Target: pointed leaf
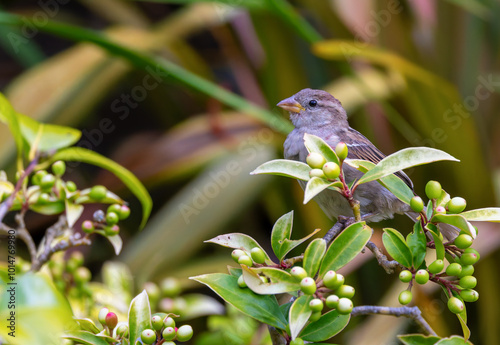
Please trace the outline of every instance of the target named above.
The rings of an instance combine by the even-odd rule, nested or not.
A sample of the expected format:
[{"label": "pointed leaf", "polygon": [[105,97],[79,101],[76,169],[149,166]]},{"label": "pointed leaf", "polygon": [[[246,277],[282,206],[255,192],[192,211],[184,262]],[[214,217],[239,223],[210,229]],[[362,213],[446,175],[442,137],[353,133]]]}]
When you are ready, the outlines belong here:
[{"label": "pointed leaf", "polygon": [[403,236],[397,230],[389,228],[385,228],[382,238],[385,247],[390,256],[401,264],[406,267],[411,267],[412,263],[412,255],[410,249],[407,244]]},{"label": "pointed leaf", "polygon": [[78,205],[74,204],[68,200],[66,198],[65,203],[67,221],[69,228],[72,228],[73,226],[80,217],[83,212],[84,208],[82,205]]},{"label": "pointed leaf", "polygon": [[464,212],[460,213],[460,215],[464,217],[466,220],[471,221],[483,221],[496,222],[500,222],[500,208],[495,208],[491,207],[493,208],[486,208],[471,210]]},{"label": "pointed leaf", "polygon": [[308,295],[303,295],[295,300],[292,305],[289,311],[289,323],[292,340],[296,338],[300,333],[308,321],[312,313],[312,311],[309,306],[309,304],[313,297]]},{"label": "pointed leaf", "polygon": [[86,345],[109,345],[107,341],[104,339],[92,333],[85,331],[78,330],[74,331],[66,332],[63,336],[63,338],[67,339]]},{"label": "pointed leaf", "polygon": [[252,248],[258,247],[265,253],[267,265],[273,263],[265,251],[258,243],[258,242],[251,237],[247,235],[239,233],[231,233],[227,234],[220,235],[204,242],[207,243],[214,243],[226,247],[236,249],[240,249],[246,252],[250,257]]},{"label": "pointed leaf", "polygon": [[116,255],[119,255],[122,249],[123,245],[123,241],[118,233],[117,235],[109,236],[105,236],[111,244],[113,247]]},{"label": "pointed leaf", "polygon": [[309,324],[303,331],[300,336],[304,340],[313,342],[324,341],[334,336],[342,331],[349,322],[350,318],[350,314],[344,315],[340,315],[335,309],[329,312],[322,315],[321,318],[316,321]]},{"label": "pointed leaf", "polygon": [[436,222],[449,224],[456,227],[470,235],[474,238],[476,238],[476,231],[472,225],[461,215],[457,214],[438,214],[431,217],[431,222]]},{"label": "pointed leaf", "polygon": [[80,326],[81,330],[93,333],[94,334],[96,334],[100,332],[100,330],[95,324],[93,320],[86,318],[75,318],[75,319],[78,323]]},{"label": "pointed leaf", "polygon": [[7,123],[7,124],[16,144],[17,150],[18,163],[21,163],[22,159],[23,151],[23,139],[19,122],[17,115],[10,103],[4,95],[0,92],[0,121]]},{"label": "pointed leaf", "polygon": [[311,169],[308,165],[302,162],[290,160],[282,159],[278,159],[266,162],[259,166],[253,171],[251,173],[252,175],[263,174],[269,174],[289,177],[297,179],[306,181],[310,179],[309,172]]},{"label": "pointed leaf", "polygon": [[259,321],[282,330],[286,328],[287,322],[284,316],[281,312],[275,296],[269,295],[260,295],[256,294],[249,289],[239,287],[237,283],[238,278],[230,275],[219,273],[208,274],[190,278],[206,285],[216,293],[228,303],[232,305],[243,313]]},{"label": "pointed leaf", "polygon": [[[332,186],[338,182],[331,182],[322,178],[316,177],[312,177],[307,183],[304,192],[304,199],[303,203],[305,204],[307,203],[317,195],[326,189]],[[336,188],[334,188],[335,190],[340,191],[340,189]]]},{"label": "pointed leaf", "polygon": [[423,230],[421,224],[418,220],[414,226],[413,232],[407,235],[407,243],[412,255],[412,260],[414,268],[418,269],[424,260],[425,258],[427,247],[427,239]]},{"label": "pointed leaf", "polygon": [[130,305],[128,316],[129,320],[129,338],[130,344],[135,344],[138,339],[140,339],[141,333],[146,329],[152,329],[151,320],[151,312],[149,300],[148,296],[145,290],[144,290],[133,299]]},{"label": "pointed leaf", "polygon": [[407,168],[437,161],[447,160],[454,161],[460,161],[444,151],[426,147],[414,147],[412,148],[407,148],[396,152],[384,158],[372,169],[362,176],[358,182],[360,184],[376,180]]},{"label": "pointed leaf", "polygon": [[304,144],[309,152],[315,152],[320,154],[329,162],[333,162],[340,166],[339,160],[333,148],[332,148],[321,138],[317,136],[306,133],[304,135]]},{"label": "pointed leaf", "polygon": [[[300,283],[287,272],[281,269],[268,267],[256,268],[250,268],[242,264],[243,274],[245,282],[252,291],[258,294],[268,295],[296,291],[300,289]],[[264,283],[259,276],[263,276],[267,278],[268,282]]]},{"label": "pointed leaf", "polygon": [[342,232],[330,245],[323,260],[319,273],[321,278],[327,271],[332,270],[336,271],[337,270],[344,266],[360,253],[372,235],[372,229],[363,222],[359,222],[351,225],[342,231]]},{"label": "pointed leaf", "polygon": [[473,345],[470,341],[466,340],[462,337],[456,336],[451,336],[453,337],[445,338],[444,338],[435,343],[435,345]]},{"label": "pointed leaf", "polygon": [[433,345],[437,343],[441,338],[440,338],[436,336],[425,336],[421,334],[408,334],[406,335],[399,335],[398,338],[405,345]]},{"label": "pointed leaf", "polygon": [[326,241],[321,238],[317,238],[310,243],[306,249],[304,256],[303,263],[303,267],[307,272],[309,277],[314,277],[316,274],[320,266],[326,251]]},{"label": "pointed leaf", "polygon": [[445,250],[444,245],[438,233],[437,229],[434,225],[430,224],[427,224],[426,228],[431,234],[433,238],[434,243],[436,252],[436,258],[441,260],[444,259],[445,255]]}]

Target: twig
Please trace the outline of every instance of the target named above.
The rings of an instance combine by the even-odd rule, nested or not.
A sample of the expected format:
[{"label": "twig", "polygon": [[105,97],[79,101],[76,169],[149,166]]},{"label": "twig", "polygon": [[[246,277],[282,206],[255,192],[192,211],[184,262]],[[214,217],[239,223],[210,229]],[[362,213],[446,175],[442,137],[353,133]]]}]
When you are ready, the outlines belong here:
[{"label": "twig", "polygon": [[394,260],[391,261],[387,259],[387,258],[382,252],[372,241],[368,241],[366,245],[366,246],[375,256],[380,266],[382,266],[388,274],[390,274],[394,273],[394,269],[398,267],[402,269],[406,268],[398,262]]},{"label": "twig", "polygon": [[32,266],[37,256],[37,249],[32,237],[26,227],[24,219],[25,214],[26,210],[22,210],[20,213],[16,214],[15,218],[18,225],[17,232],[16,230],[17,237],[21,239],[27,246],[29,250]]},{"label": "twig", "polygon": [[351,311],[351,316],[356,316],[374,314],[387,315],[399,317],[406,317],[414,320],[422,329],[426,335],[431,335],[436,336],[437,334],[435,332],[423,317],[422,317],[420,309],[417,307],[409,307],[405,306],[401,307],[395,307],[369,306],[357,306],[359,307],[354,307],[352,313]]},{"label": "twig", "polygon": [[286,345],[286,341],[281,334],[277,331],[275,327],[269,326],[268,327],[272,342],[273,345]]},{"label": "twig", "polygon": [[323,238],[326,242],[328,244],[339,235],[339,234],[345,227],[345,221],[342,219],[338,219],[338,220],[331,229],[327,232]]}]

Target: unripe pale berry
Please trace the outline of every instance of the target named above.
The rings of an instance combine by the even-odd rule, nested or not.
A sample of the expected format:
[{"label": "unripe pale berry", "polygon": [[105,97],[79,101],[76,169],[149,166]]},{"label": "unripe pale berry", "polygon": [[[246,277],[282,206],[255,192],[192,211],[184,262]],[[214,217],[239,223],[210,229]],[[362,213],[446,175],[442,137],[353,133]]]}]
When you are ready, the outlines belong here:
[{"label": "unripe pale berry", "polygon": [[309,172],[309,176],[311,177],[326,178],[326,177],[322,169],[311,169]]},{"label": "unripe pale berry", "polygon": [[400,304],[405,305],[409,304],[410,303],[412,299],[412,295],[411,291],[407,290],[403,290],[399,295],[398,299]]},{"label": "unripe pale berry", "polygon": [[347,298],[340,298],[338,303],[337,308],[336,308],[339,314],[348,314],[352,311],[353,307],[353,304],[351,300]]},{"label": "unripe pale berry", "polygon": [[259,264],[263,264],[265,262],[266,258],[266,256],[264,252],[261,248],[257,247],[255,247],[251,249],[251,256],[253,261]]},{"label": "unripe pale berry", "polygon": [[182,288],[179,282],[176,278],[170,277],[166,277],[168,278],[163,279],[160,284],[160,289],[162,292],[163,296],[170,297],[174,297],[178,296],[181,292]]},{"label": "unripe pale berry", "polygon": [[85,220],[82,224],[82,231],[88,234],[90,234],[94,232],[95,228],[93,222],[89,220]]},{"label": "unripe pale berry", "polygon": [[45,193],[41,193],[38,198],[37,203],[37,204],[44,205],[48,204],[50,202],[50,198],[49,194]]},{"label": "unripe pale berry", "polygon": [[346,159],[348,154],[348,149],[347,145],[343,142],[340,142],[336,145],[335,150],[335,151],[338,157],[341,161]]},{"label": "unripe pale berry", "polygon": [[470,235],[466,234],[460,234],[454,241],[454,243],[457,247],[461,249],[465,249],[469,248],[472,244],[473,243],[473,239]]},{"label": "unripe pale berry", "polygon": [[187,341],[191,339],[193,335],[193,330],[191,326],[189,325],[184,325],[180,327],[179,327],[177,331],[177,339],[182,342],[183,342]]},{"label": "unripe pale berry", "polygon": [[415,281],[419,284],[425,284],[428,282],[429,278],[429,274],[427,270],[421,269],[417,271],[415,275]]},{"label": "unripe pale berry", "polygon": [[437,206],[435,210],[435,213],[438,214],[446,214],[446,209],[442,206]]},{"label": "unripe pale berry", "polygon": [[424,208],[424,204],[422,199],[418,196],[414,196],[410,201],[410,206],[414,212],[421,212]]},{"label": "unripe pale berry", "polygon": [[429,272],[435,274],[440,273],[444,268],[444,261],[440,259],[437,259],[430,264],[428,268]]},{"label": "unripe pale berry", "polygon": [[53,187],[55,183],[55,179],[54,175],[50,174],[47,174],[43,176],[40,181],[40,186],[43,190],[47,190]]},{"label": "unripe pale berry", "polygon": [[327,306],[327,307],[332,309],[337,308],[338,304],[340,298],[336,295],[331,295],[327,297],[325,302]]},{"label": "unripe pale berry", "polygon": [[124,220],[128,218],[130,214],[130,208],[126,205],[122,205],[118,214],[120,219],[120,220]]},{"label": "unripe pale berry", "polygon": [[107,209],[106,213],[110,213],[113,212],[117,214],[119,214],[119,213],[121,209],[121,205],[119,204],[114,204],[110,205]]},{"label": "unripe pale berry", "polygon": [[120,229],[118,225],[114,224],[116,225],[110,226],[108,226],[104,227],[104,231],[106,236],[114,236],[118,234],[119,234]]},{"label": "unripe pale berry", "polygon": [[124,337],[128,335],[128,331],[129,329],[127,325],[123,323],[119,325],[116,331],[116,334],[121,337]]},{"label": "unripe pale berry", "polygon": [[404,270],[400,272],[399,277],[400,281],[404,283],[407,283],[411,281],[413,277],[412,273],[408,270]]},{"label": "unripe pale berry", "polygon": [[451,263],[446,269],[446,274],[449,276],[458,276],[462,271],[462,266],[458,263]]},{"label": "unripe pale berry", "polygon": [[98,321],[103,325],[107,324],[106,323],[106,316],[109,312],[109,309],[107,308],[102,308],[99,312],[98,317]]},{"label": "unripe pale berry", "polygon": [[156,336],[155,332],[151,329],[145,329],[141,334],[141,339],[144,343],[149,345],[153,344],[156,340]]},{"label": "unripe pale berry", "polygon": [[474,268],[473,265],[463,265],[462,267],[462,271],[456,276],[459,278],[461,278],[465,276],[472,276],[474,272]]},{"label": "unripe pale berry", "polygon": [[336,294],[341,298],[343,297],[351,299],[355,294],[355,290],[352,286],[348,285],[342,285],[336,290]]},{"label": "unripe pale berry", "polygon": [[167,327],[163,330],[162,335],[164,340],[168,341],[172,340],[176,337],[176,333],[175,328],[171,327]]},{"label": "unripe pale berry", "polygon": [[57,162],[53,163],[52,168],[53,173],[57,176],[60,177],[64,174],[66,170],[66,166],[64,161],[55,161]]},{"label": "unripe pale berry", "polygon": [[479,296],[478,292],[472,289],[465,289],[460,291],[460,295],[465,302],[475,302],[478,300]]},{"label": "unripe pale berry", "polygon": [[119,220],[119,218],[118,214],[114,213],[115,212],[110,212],[106,214],[106,223],[111,226],[117,224]]},{"label": "unripe pale berry", "polygon": [[240,275],[237,281],[239,287],[242,288],[246,288],[247,286],[246,282],[244,280],[243,275]]},{"label": "unripe pale berry", "polygon": [[243,264],[247,266],[251,266],[253,265],[253,261],[252,260],[249,256],[245,255],[243,255],[239,257],[238,262],[239,264]]},{"label": "unripe pale berry", "polygon": [[454,214],[462,212],[466,207],[466,201],[464,198],[458,197],[453,197],[448,203],[447,207],[450,213],[454,213]]},{"label": "unripe pale berry", "polygon": [[77,188],[76,184],[72,181],[66,181],[66,189],[70,192],[74,192],[78,189]]},{"label": "unripe pale berry", "polygon": [[328,162],[323,165],[322,170],[324,174],[328,179],[333,180],[337,179],[339,177],[340,173],[340,168],[336,163],[332,162]]},{"label": "unripe pale berry", "polygon": [[158,315],[153,315],[151,319],[151,323],[154,329],[157,331],[161,330],[163,327],[163,322],[162,318]]},{"label": "unripe pale berry", "polygon": [[97,185],[93,187],[92,188],[89,193],[89,197],[93,200],[95,201],[99,201],[105,198],[107,191],[106,187],[105,187],[101,185]]},{"label": "unripe pale berry", "polygon": [[300,281],[306,277],[307,277],[307,273],[305,269],[302,267],[298,266],[294,266],[291,270],[290,272],[291,276],[295,278],[298,281]]},{"label": "unripe pale berry", "polygon": [[461,261],[463,265],[474,265],[479,259],[475,253],[463,253],[461,257]]},{"label": "unripe pale berry", "polygon": [[42,177],[48,174],[46,170],[40,170],[35,173],[32,178],[32,184],[35,185],[40,185]]},{"label": "unripe pale berry", "polygon": [[447,304],[448,308],[451,312],[456,314],[461,313],[464,309],[464,305],[462,301],[456,297],[452,297],[448,300]]},{"label": "unripe pale berry", "polygon": [[[344,276],[338,273],[329,275],[329,279],[325,280],[329,272],[331,272],[336,273],[333,271],[329,271],[325,274],[325,278],[323,280],[324,285],[328,288],[333,290],[337,289],[344,284],[345,280]],[[333,278],[330,277],[333,276]]]},{"label": "unripe pale berry", "polygon": [[91,273],[89,269],[85,267],[80,267],[78,268],[77,268],[74,274],[73,278],[76,284],[79,285],[83,284],[91,280]]},{"label": "unripe pale berry", "polygon": [[465,276],[461,278],[460,277],[459,284],[460,286],[465,289],[473,289],[477,284],[477,279],[473,276]]},{"label": "unripe pale berry", "polygon": [[116,326],[118,322],[118,318],[116,314],[112,312],[109,312],[106,316],[105,321],[110,330],[113,330]]},{"label": "unripe pale berry", "polygon": [[321,312],[323,309],[324,305],[322,300],[317,298],[311,300],[309,304],[310,309],[314,312]]},{"label": "unripe pale berry", "polygon": [[326,162],[326,160],[321,154],[314,152],[310,152],[306,158],[306,160],[307,164],[313,169],[321,169]]},{"label": "unripe pale berry", "polygon": [[303,342],[305,341],[300,338],[297,338],[293,340],[290,343],[290,345],[302,345],[306,344]]},{"label": "unripe pale berry", "polygon": [[322,315],[321,311],[317,311],[319,312],[313,312],[309,318],[309,322],[314,322],[320,319]]},{"label": "unripe pale berry", "polygon": [[237,262],[238,262],[239,257],[243,255],[246,255],[245,252],[239,249],[236,249],[232,251],[231,255],[234,261]]},{"label": "unripe pale berry", "polygon": [[302,280],[300,284],[302,292],[307,295],[311,295],[315,293],[316,291],[316,285],[315,280],[309,277],[307,277],[303,279]]},{"label": "unripe pale berry", "polygon": [[432,181],[432,180],[426,184],[425,191],[426,194],[429,199],[436,199],[440,197],[442,192],[442,188],[440,183],[436,181]]},{"label": "unripe pale berry", "polygon": [[464,253],[474,253],[478,258],[479,259],[480,259],[480,255],[478,251],[476,249],[472,248],[468,248],[464,250]]},{"label": "unripe pale berry", "polygon": [[175,320],[171,317],[166,317],[163,322],[164,327],[171,327],[175,328],[176,322],[175,324]]}]

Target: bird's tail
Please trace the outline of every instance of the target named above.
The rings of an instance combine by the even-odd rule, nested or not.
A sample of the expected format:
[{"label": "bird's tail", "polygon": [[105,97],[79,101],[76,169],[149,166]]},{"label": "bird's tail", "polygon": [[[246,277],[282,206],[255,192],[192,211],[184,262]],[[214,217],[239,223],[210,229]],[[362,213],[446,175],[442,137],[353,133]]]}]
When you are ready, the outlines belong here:
[{"label": "bird's tail", "polygon": [[[440,225],[439,223],[439,229],[440,231],[446,239],[450,240],[450,241],[455,239],[458,235],[460,231],[461,230],[456,227],[448,224],[441,223]],[[414,221],[418,221],[417,220],[419,216],[419,213],[413,212],[406,212],[405,214],[409,217]]]}]

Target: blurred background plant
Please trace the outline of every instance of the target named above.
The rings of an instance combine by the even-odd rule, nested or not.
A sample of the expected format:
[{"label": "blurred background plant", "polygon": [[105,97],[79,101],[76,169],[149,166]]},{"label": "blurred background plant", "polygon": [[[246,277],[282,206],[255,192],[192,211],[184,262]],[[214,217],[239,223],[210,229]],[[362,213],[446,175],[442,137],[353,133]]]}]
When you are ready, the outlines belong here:
[{"label": "blurred background plant", "polygon": [[[159,281],[168,276],[176,277],[184,289],[201,289],[186,277],[223,270],[231,260],[220,250],[202,242],[222,232],[244,232],[265,244],[273,223],[280,215],[295,209],[295,232],[298,237],[321,227],[325,232],[332,224],[315,204],[302,205],[302,193],[296,181],[247,174],[261,163],[282,154],[282,143],[291,126],[274,104],[305,87],[326,89],[338,98],[349,113],[351,125],[362,132],[386,154],[408,146],[434,146],[462,160],[460,164],[438,163],[409,173],[421,195],[427,179],[438,179],[449,193],[467,198],[470,209],[497,205],[500,194],[500,119],[498,115],[500,83],[500,28],[497,19],[500,14],[500,3],[494,0],[344,1],[226,0],[84,1],[1,1],[0,5],[0,87],[17,111],[41,121],[81,128],[83,135],[78,145],[108,156],[132,171],[148,188],[154,200],[153,216],[143,232],[138,232],[141,212],[134,212],[120,230],[124,241],[123,252],[117,259],[105,239],[84,250],[85,264],[99,280],[106,279],[105,260],[120,260],[130,272],[136,293],[146,281]],[[469,310],[473,344],[493,344],[500,336],[497,324],[500,303],[497,291],[500,278],[496,274],[500,242],[500,228],[482,223],[476,247],[483,255],[477,267],[479,302]],[[387,279],[373,259],[364,265],[346,267],[361,304],[397,304],[398,278]],[[346,344],[389,344],[400,329],[411,327],[406,320],[369,317],[356,319],[335,341]],[[445,307],[442,292],[420,289],[414,299],[438,334],[460,333],[460,326],[452,316],[440,313]],[[114,176],[93,167],[76,164],[67,168],[67,177],[82,186],[100,184],[123,194],[127,191]],[[207,327],[213,335],[200,337],[199,344],[207,344],[218,335],[228,343],[259,343],[243,332],[237,334],[212,315]],[[15,145],[6,125],[0,128],[0,168],[14,174]],[[26,222],[35,239],[41,239],[48,220],[34,215]],[[257,327],[243,317],[230,320],[247,330]],[[387,223],[402,229],[408,220],[401,217]],[[130,196],[131,209],[140,209],[139,202]],[[197,328],[208,324],[201,320]]]}]

